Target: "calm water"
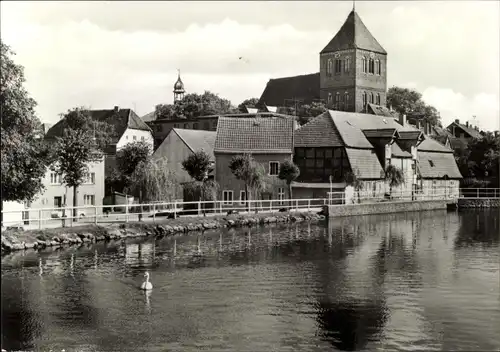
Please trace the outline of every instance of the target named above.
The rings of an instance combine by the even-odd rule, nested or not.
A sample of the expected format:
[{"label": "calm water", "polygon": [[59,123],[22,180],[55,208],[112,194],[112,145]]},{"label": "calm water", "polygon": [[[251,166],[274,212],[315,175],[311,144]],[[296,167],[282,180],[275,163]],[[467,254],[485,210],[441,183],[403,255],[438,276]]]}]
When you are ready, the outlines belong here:
[{"label": "calm water", "polygon": [[[124,351],[301,351],[481,350],[496,351],[500,349],[499,242],[499,212],[495,211],[449,213],[439,211],[428,213],[398,214],[362,217],[333,221],[328,225],[287,225],[211,233],[202,237],[194,236],[110,243],[43,253],[16,253],[2,258],[2,347],[9,350]],[[149,295],[138,290],[145,270],[150,271],[154,289]],[[200,258],[193,256],[199,248],[204,255]]]}]

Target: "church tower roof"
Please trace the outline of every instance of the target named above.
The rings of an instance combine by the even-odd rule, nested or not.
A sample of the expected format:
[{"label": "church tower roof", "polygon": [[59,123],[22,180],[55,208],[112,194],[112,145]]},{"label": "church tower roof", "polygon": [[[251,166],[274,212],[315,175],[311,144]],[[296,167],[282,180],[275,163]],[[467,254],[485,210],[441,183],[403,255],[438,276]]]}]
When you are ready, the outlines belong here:
[{"label": "church tower roof", "polygon": [[340,29],[335,36],[326,46],[321,52],[321,54],[325,53],[357,48],[384,54],[388,54],[373,36],[364,24],[358,14],[353,9]]},{"label": "church tower roof", "polygon": [[180,70],[178,70],[178,78],[174,85],[174,92],[184,92],[184,85],[180,77]]}]

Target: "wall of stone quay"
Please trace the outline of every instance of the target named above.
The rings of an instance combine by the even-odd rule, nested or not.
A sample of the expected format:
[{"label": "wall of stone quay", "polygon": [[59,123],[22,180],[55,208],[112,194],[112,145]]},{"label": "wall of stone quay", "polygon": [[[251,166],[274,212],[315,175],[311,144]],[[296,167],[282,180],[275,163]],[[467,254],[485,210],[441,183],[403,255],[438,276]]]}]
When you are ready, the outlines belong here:
[{"label": "wall of stone quay", "polygon": [[106,241],[137,237],[154,236],[158,238],[191,232],[200,232],[213,229],[263,225],[267,224],[325,220],[325,216],[310,212],[297,212],[291,213],[284,212],[271,214],[258,214],[230,215],[222,217],[209,217],[181,218],[169,220],[160,220],[155,224],[141,222],[103,225],[99,226],[85,226],[79,227],[24,231],[8,230],[1,233],[1,247],[2,253],[18,250],[35,249],[43,249],[47,247],[56,248],[69,245],[81,245],[101,241]]},{"label": "wall of stone quay", "polygon": [[328,217],[332,218],[344,216],[369,215],[374,214],[380,214],[404,212],[410,212],[417,211],[447,209],[447,202],[442,200],[434,200],[430,201],[412,201],[390,202],[384,202],[373,204],[359,204],[334,206],[326,206]]},{"label": "wall of stone quay", "polygon": [[458,207],[461,208],[500,208],[500,199],[460,199],[459,197],[458,202]]}]

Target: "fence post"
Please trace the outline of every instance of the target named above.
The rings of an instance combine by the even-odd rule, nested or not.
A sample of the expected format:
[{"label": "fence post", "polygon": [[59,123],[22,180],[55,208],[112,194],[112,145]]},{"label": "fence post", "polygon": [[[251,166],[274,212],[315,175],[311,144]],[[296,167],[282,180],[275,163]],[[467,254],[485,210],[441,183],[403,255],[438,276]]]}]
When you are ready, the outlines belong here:
[{"label": "fence post", "polygon": [[308,206],[308,211],[310,211],[310,199],[308,199],[308,203],[307,208]]},{"label": "fence post", "polygon": [[198,215],[202,214],[201,213],[201,201],[198,201]]},{"label": "fence post", "polygon": [[271,199],[270,198],[270,202],[269,209],[271,213],[272,211],[272,204],[273,200]]},{"label": "fence post", "polygon": [[300,210],[299,209],[299,202],[300,201],[296,200],[296,211]]},{"label": "fence post", "polygon": [[178,218],[177,217],[177,202],[175,199],[174,204],[174,219]]},{"label": "fence post", "polygon": [[222,215],[223,213],[223,202],[221,201],[219,201],[220,214]]},{"label": "fence post", "polygon": [[477,198],[479,198],[479,188],[477,188]]},{"label": "fence post", "polygon": [[128,202],[128,198],[126,201],[125,207],[125,211],[126,217],[125,221],[128,222],[129,218],[128,217],[129,209],[128,204],[129,206]]},{"label": "fence post", "polygon": [[39,228],[41,231],[42,227],[42,211],[41,209],[38,211],[39,215],[38,213],[39,219]]},{"label": "fence post", "polygon": [[156,203],[153,203],[153,222],[155,222],[156,210]]}]

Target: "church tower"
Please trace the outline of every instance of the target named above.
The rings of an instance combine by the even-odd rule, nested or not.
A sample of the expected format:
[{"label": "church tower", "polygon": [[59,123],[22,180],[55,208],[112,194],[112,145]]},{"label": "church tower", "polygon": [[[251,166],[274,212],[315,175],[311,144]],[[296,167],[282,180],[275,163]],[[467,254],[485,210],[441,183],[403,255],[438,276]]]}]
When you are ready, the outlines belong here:
[{"label": "church tower", "polygon": [[387,53],[369,31],[353,8],[346,20],[335,36],[320,53],[320,98],[329,106],[335,110],[340,110],[352,112],[366,112],[369,103],[382,106],[386,106],[387,80]]},{"label": "church tower", "polygon": [[180,100],[182,100],[184,97],[185,92],[184,85],[180,77],[180,70],[178,70],[178,78],[174,85],[174,91],[173,89],[174,97],[174,102]]}]

